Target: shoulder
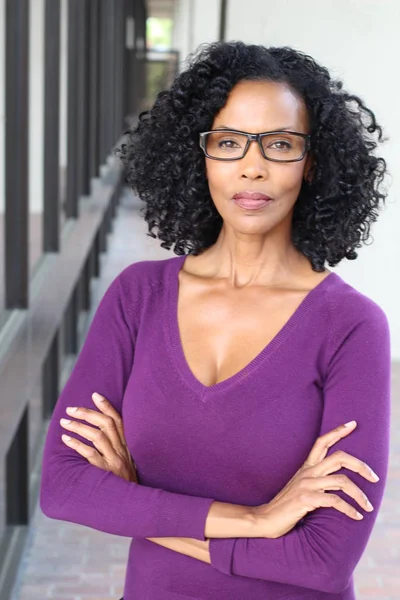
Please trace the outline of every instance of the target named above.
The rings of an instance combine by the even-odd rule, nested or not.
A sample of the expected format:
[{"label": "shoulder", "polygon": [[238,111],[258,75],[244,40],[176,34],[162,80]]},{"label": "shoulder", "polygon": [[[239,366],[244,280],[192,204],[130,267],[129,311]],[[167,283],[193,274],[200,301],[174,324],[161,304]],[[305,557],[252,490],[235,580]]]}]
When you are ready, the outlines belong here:
[{"label": "shoulder", "polygon": [[136,305],[142,301],[149,295],[153,293],[162,291],[171,281],[174,275],[179,269],[182,262],[185,256],[174,256],[170,258],[158,260],[148,260],[138,261],[129,265],[123,269],[111,284],[117,287],[123,304]]},{"label": "shoulder", "polygon": [[348,283],[338,275],[334,273],[325,289],[326,304],[331,324],[332,336],[332,345],[337,347],[352,336],[356,336],[360,340],[389,340],[390,334],[388,319],[384,310],[377,302]]},{"label": "shoulder", "polygon": [[175,268],[179,270],[179,265],[183,260],[184,256],[172,256],[171,258],[156,260],[145,260],[135,262],[124,268],[118,276],[123,287],[135,286],[140,285],[145,288],[152,287],[165,284],[170,279]]}]

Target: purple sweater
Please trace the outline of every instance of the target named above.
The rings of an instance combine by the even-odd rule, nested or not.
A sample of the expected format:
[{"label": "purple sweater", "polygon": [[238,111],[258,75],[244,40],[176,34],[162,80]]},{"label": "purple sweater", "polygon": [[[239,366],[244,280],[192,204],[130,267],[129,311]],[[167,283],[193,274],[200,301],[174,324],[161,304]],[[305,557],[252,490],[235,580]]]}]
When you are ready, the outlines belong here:
[{"label": "purple sweater", "polygon": [[[186,257],[173,257],[169,259],[137,262],[124,269],[110,285],[100,303],[75,366],[59,398],[50,423],[44,451],[40,499],[40,507],[47,517],[77,523],[105,532],[131,538],[123,600],[211,599],[216,600],[354,600],[353,572],[365,548],[378,513],[387,479],[389,444],[390,393],[390,334],[386,315],[380,307],[333,272],[311,291],[274,339],[244,369],[226,380],[206,388],[195,378],[184,357],[177,321],[178,275]],[[341,449],[365,461],[381,478],[376,484],[347,469],[341,469],[367,494],[376,510],[369,514],[343,492],[326,492],[338,494],[364,514],[363,521],[355,521],[333,508],[320,508],[310,513],[289,532],[278,539],[211,539],[210,544],[211,565],[153,544],[146,537],[186,537],[204,540],[205,522],[212,500],[254,506],[271,501],[305,461],[317,437],[350,420],[358,420],[357,429],[330,449],[329,454]],[[122,415],[127,443],[137,466],[140,486],[93,466],[60,440],[65,431],[59,423],[68,405],[95,408],[91,396],[94,390],[104,395]],[[72,434],[89,445],[87,440]]]}]

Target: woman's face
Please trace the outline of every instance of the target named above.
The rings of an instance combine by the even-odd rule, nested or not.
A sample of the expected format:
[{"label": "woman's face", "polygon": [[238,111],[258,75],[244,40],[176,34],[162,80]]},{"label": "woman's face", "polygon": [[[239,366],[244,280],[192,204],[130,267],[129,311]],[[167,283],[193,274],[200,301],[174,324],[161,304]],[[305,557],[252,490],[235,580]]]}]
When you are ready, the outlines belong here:
[{"label": "woman's face", "polygon": [[[310,155],[306,154],[301,161],[289,163],[272,162],[264,158],[257,143],[252,141],[246,154],[242,159],[233,161],[222,161],[206,158],[206,171],[211,197],[226,226],[231,226],[235,231],[243,233],[263,234],[284,223],[290,228],[295,203],[298,197],[303,180],[306,176],[311,165]],[[216,116],[211,129],[224,128],[253,133],[269,132],[283,129],[301,133],[309,134],[309,124],[307,111],[303,102],[284,84],[268,82],[241,81],[232,90],[225,105]],[[234,195],[248,191],[259,192],[275,199],[258,210],[243,209],[232,200]]]}]

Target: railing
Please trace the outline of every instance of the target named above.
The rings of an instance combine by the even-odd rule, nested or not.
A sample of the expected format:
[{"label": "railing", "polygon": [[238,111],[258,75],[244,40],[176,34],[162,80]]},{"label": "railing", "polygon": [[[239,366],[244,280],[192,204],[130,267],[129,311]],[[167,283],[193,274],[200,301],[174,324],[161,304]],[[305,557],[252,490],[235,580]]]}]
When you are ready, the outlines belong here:
[{"label": "railing", "polygon": [[[5,229],[6,233],[5,290],[5,309],[0,323],[0,599],[8,600],[15,577],[32,512],[37,503],[41,453],[49,418],[83,342],[93,287],[100,272],[101,256],[107,249],[107,236],[110,232],[118,203],[123,179],[122,167],[111,152],[114,144],[140,107],[144,93],[145,61],[137,51],[137,44],[126,38],[127,21],[135,19],[135,35],[145,39],[145,2],[129,0],[66,0],[68,8],[67,25],[68,90],[67,105],[67,169],[62,187],[59,180],[60,64],[61,0],[44,0],[44,180],[42,257],[31,277],[28,266],[28,128],[30,116],[25,92],[28,88],[29,48],[29,9],[33,7],[29,0],[0,0],[5,5],[6,37],[5,49],[6,81],[5,92],[6,100]],[[60,218],[61,206],[65,212],[64,224]],[[65,188],[65,197],[60,198],[60,190]]]}]

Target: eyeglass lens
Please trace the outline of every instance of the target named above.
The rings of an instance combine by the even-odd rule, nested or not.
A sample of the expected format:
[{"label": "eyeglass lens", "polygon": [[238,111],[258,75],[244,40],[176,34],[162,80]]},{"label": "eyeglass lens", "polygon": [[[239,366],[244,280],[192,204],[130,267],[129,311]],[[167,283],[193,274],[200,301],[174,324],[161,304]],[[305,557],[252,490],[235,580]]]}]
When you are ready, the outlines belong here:
[{"label": "eyeglass lens", "polygon": [[[261,137],[261,141],[264,152],[267,157],[276,160],[294,160],[300,158],[304,153],[306,141],[303,137],[287,133],[280,133],[278,134],[268,134]],[[245,135],[231,132],[210,132],[205,137],[205,147],[207,154],[213,157],[227,160],[242,157],[244,153],[248,138]]]}]

